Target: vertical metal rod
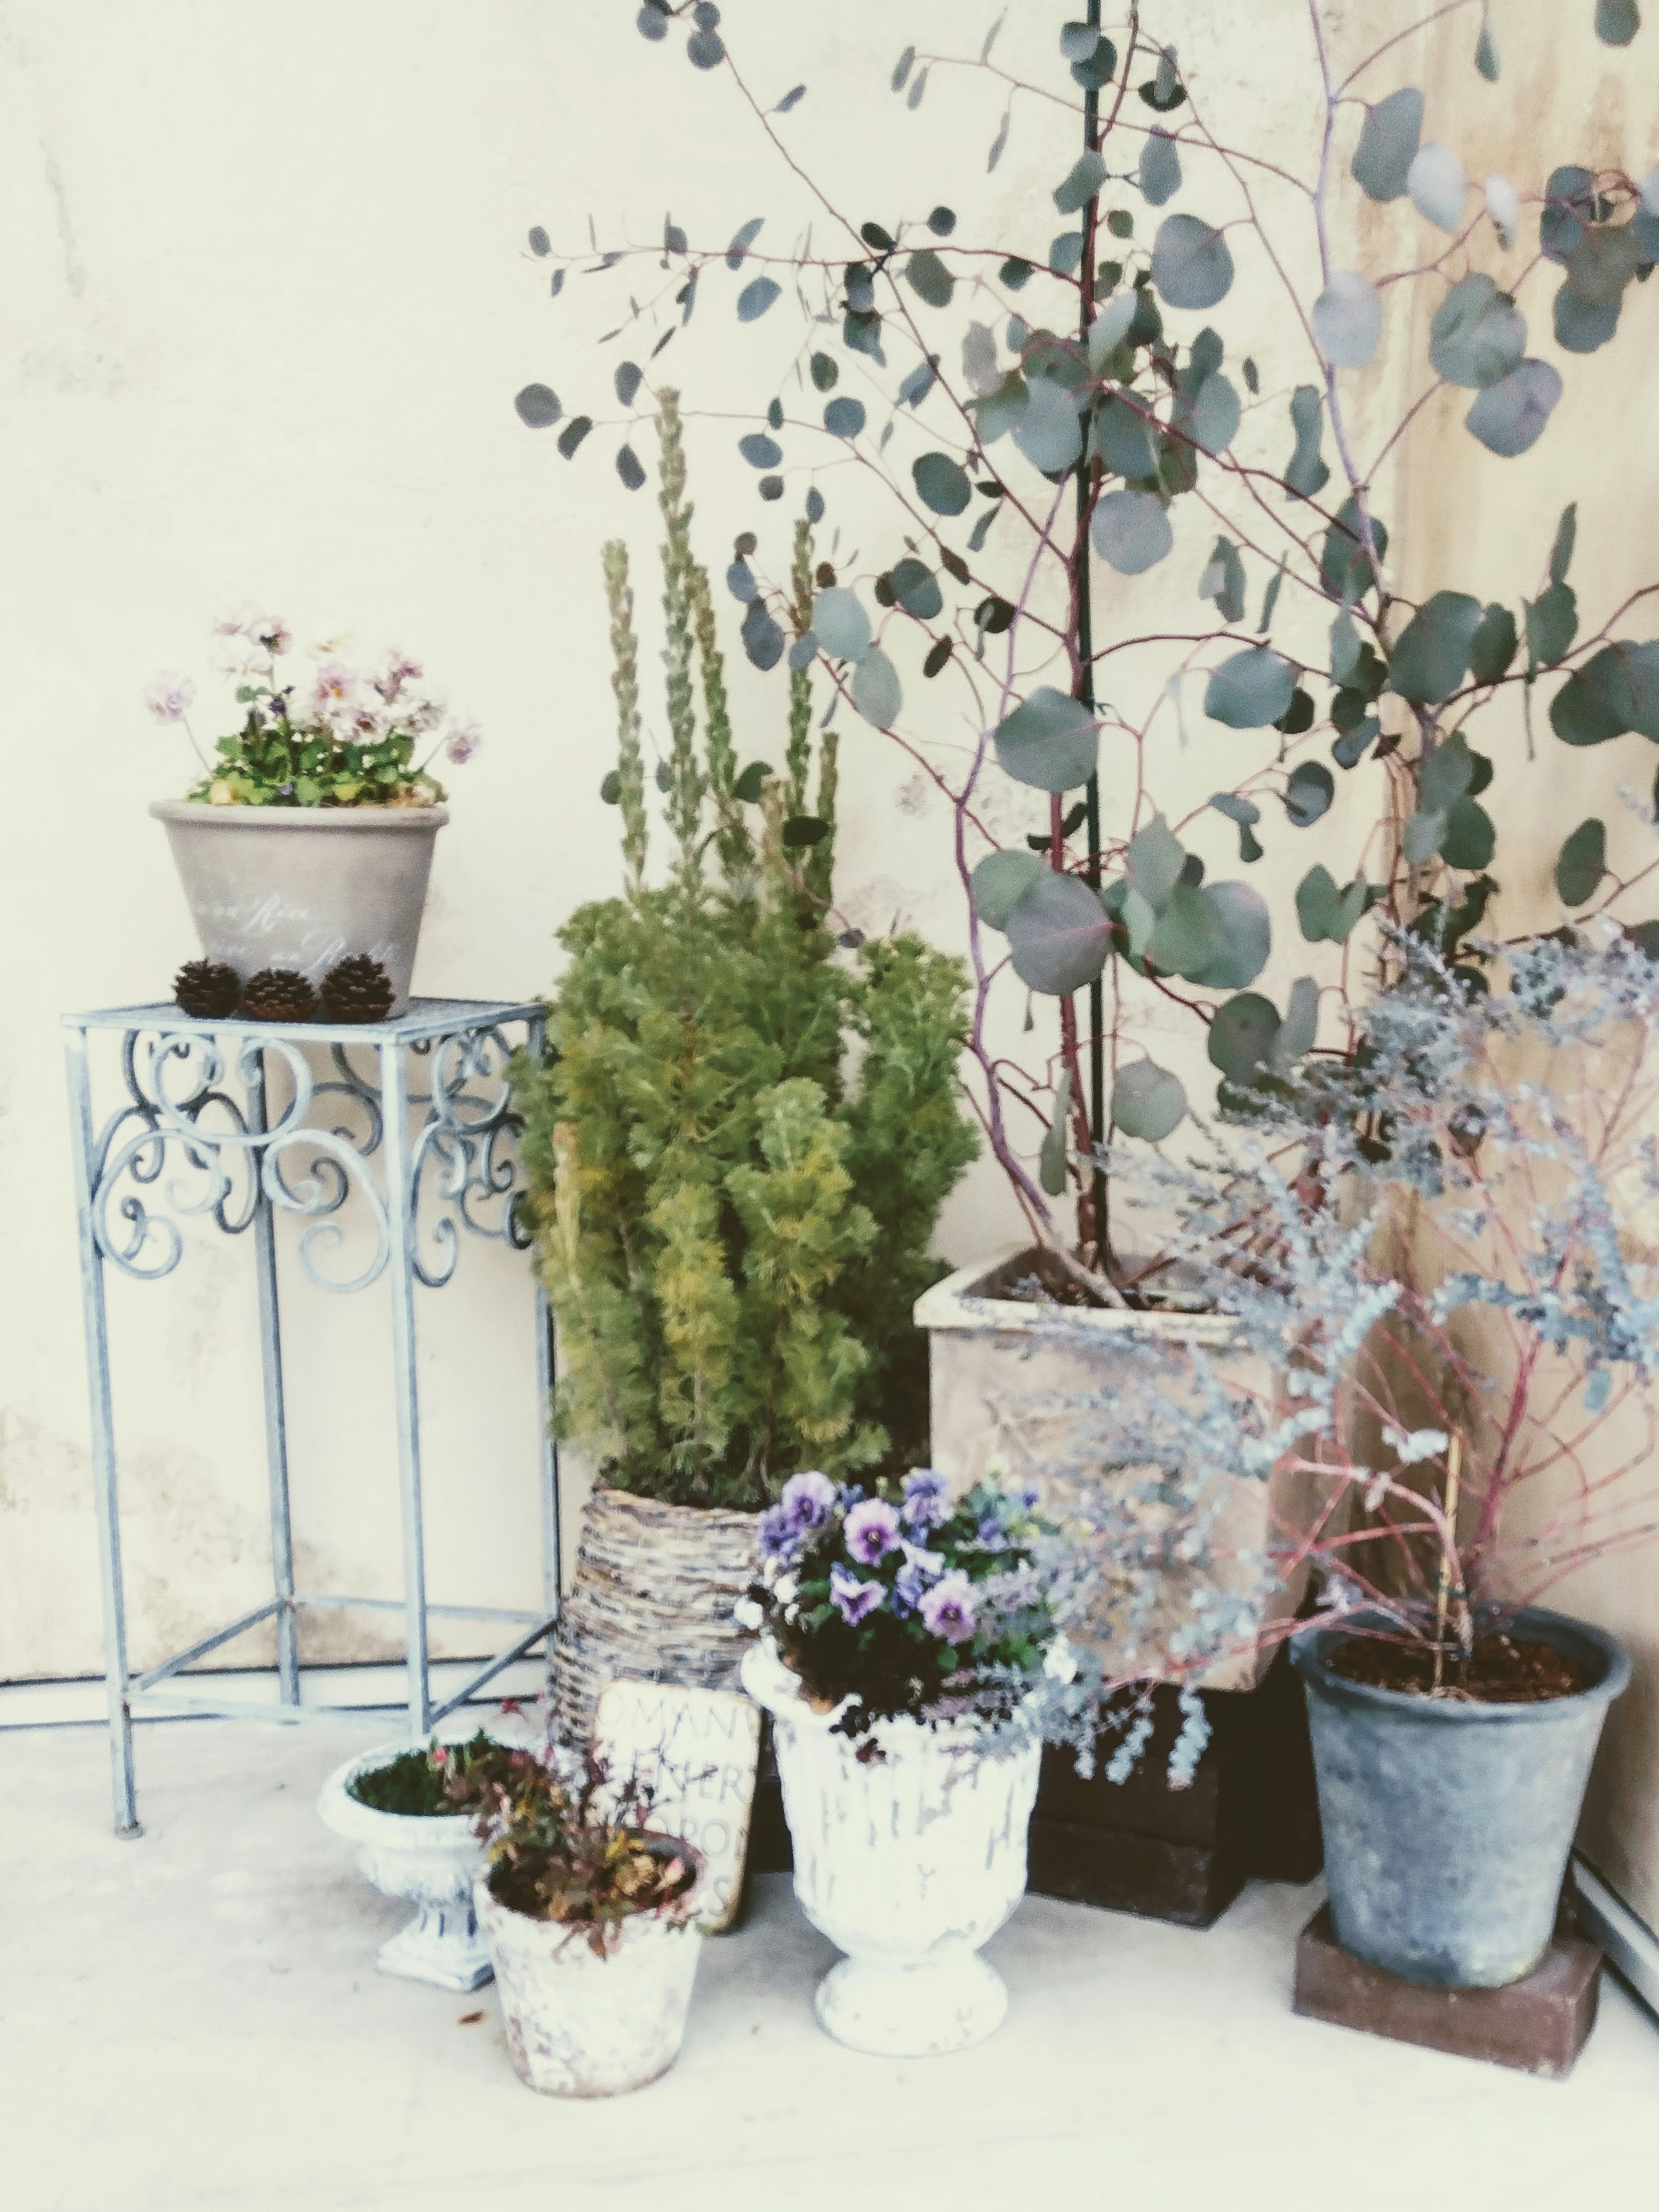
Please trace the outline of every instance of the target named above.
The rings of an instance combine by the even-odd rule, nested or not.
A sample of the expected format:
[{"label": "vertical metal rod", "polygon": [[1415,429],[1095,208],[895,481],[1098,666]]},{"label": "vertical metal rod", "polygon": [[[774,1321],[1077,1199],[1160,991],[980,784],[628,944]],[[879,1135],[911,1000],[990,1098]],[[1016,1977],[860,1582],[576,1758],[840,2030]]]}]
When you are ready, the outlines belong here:
[{"label": "vertical metal rod", "polygon": [[409,1718],[412,1738],[428,1734],[431,1714],[414,1304],[413,1233],[406,1073],[402,1042],[392,1037],[380,1047],[381,1094],[394,1363],[394,1385],[401,1504]]},{"label": "vertical metal rod", "polygon": [[[534,1319],[539,1416],[544,1612],[550,1615],[558,1611],[562,1604],[562,1541],[558,1446],[552,1428],[552,1404],[556,1379],[556,1342],[554,1320],[541,1278],[538,1254],[532,1244],[530,1254],[534,1285]],[[532,1062],[540,1066],[546,1049],[545,1023],[538,1017],[526,1024],[526,1052]]]},{"label": "vertical metal rod", "polygon": [[[1090,468],[1086,459],[1079,465],[1077,479],[1078,531],[1077,560],[1079,658],[1083,673],[1079,698],[1092,710],[1096,705],[1093,661],[1091,547],[1085,521],[1089,506]],[[1103,1142],[1106,1132],[1105,997],[1100,976],[1089,984],[1089,1124],[1096,1147]],[[1085,880],[1098,892],[1101,882],[1102,825],[1098,775],[1091,774],[1085,787],[1086,831],[1089,854]],[[1109,1236],[1106,1177],[1097,1165],[1091,1181],[1096,1268],[1108,1271]],[[1087,240],[1091,265],[1083,271],[1081,337],[1085,344],[1093,314],[1094,283],[1092,256],[1097,237],[1091,234]],[[1085,88],[1084,149],[1097,151],[1099,94],[1093,86]],[[1101,25],[1101,0],[1088,0],[1086,21],[1097,32]],[[1133,58],[1126,50],[1121,66],[1128,70]]]},{"label": "vertical metal rod", "polygon": [[117,1477],[102,1256],[94,1231],[94,1142],[86,1031],[72,1028],[66,1032],[66,1061],[71,1105],[71,1128],[88,1367],[94,1492],[100,1552],[100,1585],[115,1835],[134,1839],[143,1833],[137,1814]]},{"label": "vertical metal rod", "polygon": [[[274,1592],[278,1601],[276,1624],[280,1700],[295,1707],[300,1700],[296,1626],[294,1604],[295,1580],[287,1450],[284,1389],[273,1209],[264,1182],[264,1158],[261,1147],[250,1147],[250,1168],[258,1184],[254,1224]],[[249,1046],[247,1066],[248,1108],[250,1128],[261,1133],[269,1128],[266,1057],[263,1047]]]}]

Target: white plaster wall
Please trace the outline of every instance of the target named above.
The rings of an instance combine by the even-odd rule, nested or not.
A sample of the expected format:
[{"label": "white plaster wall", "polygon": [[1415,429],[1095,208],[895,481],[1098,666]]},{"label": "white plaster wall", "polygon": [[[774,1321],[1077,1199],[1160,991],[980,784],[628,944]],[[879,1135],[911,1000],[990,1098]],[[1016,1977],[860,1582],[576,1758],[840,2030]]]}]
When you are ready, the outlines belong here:
[{"label": "white plaster wall", "polygon": [[[533,994],[554,972],[553,933],[576,902],[615,887],[615,819],[596,796],[613,746],[598,544],[625,529],[648,601],[654,511],[617,484],[605,427],[572,465],[517,422],[510,395],[532,379],[606,417],[610,361],[592,353],[625,288],[574,276],[556,304],[523,239],[540,222],[560,245],[659,235],[665,209],[697,240],[720,242],[750,213],[787,239],[813,213],[725,83],[638,40],[629,0],[289,0],[283,6],[203,0],[5,0],[0,6],[0,617],[9,805],[0,823],[0,1679],[89,1672],[99,1665],[94,1547],[58,1019],[63,1009],[155,998],[194,944],[149,800],[182,787],[189,763],[138,703],[155,669],[197,665],[214,615],[246,598],[284,613],[301,633],[410,647],[486,733],[441,842],[416,988],[479,995]],[[263,1471],[248,1254],[198,1239],[167,1285],[113,1292],[137,1656],[141,1662],[264,1595]],[[1058,229],[1044,203],[1073,149],[1029,102],[994,178],[982,169],[999,109],[983,85],[938,69],[915,115],[886,89],[900,46],[972,46],[995,9],[930,0],[730,0],[727,26],[763,102],[806,80],[788,141],[860,220],[951,202],[971,232]],[[1651,515],[1659,462],[1643,379],[1659,293],[1633,293],[1614,354],[1569,366],[1570,409],[1527,462],[1479,465],[1448,398],[1425,459],[1382,504],[1416,533],[1404,579],[1467,563],[1471,588],[1530,588],[1564,499],[1577,494],[1583,599],[1659,570]],[[444,1299],[422,1301],[434,1596],[534,1601],[534,1383],[523,1263],[478,1247]],[[1426,84],[1428,131],[1461,144],[1469,171],[1528,173],[1589,151],[1640,174],[1659,157],[1659,39],[1608,57],[1573,11],[1495,0],[1507,72],[1497,88],[1473,75],[1461,15],[1402,46],[1374,85]],[[396,1519],[383,1303],[295,1296],[288,1317],[301,1573],[322,1588],[395,1589]],[[702,554],[721,566],[732,533],[754,526],[780,562],[795,500],[763,509],[731,444],[785,381],[795,347],[786,311],[739,330],[713,270],[696,321],[657,365],[697,403],[743,416],[692,434]],[[945,863],[942,816],[909,764],[857,725],[843,732],[842,903],[866,927],[907,919],[957,945],[962,903]],[[1183,59],[1218,126],[1304,166],[1305,19],[1297,0],[1190,0],[1176,9]],[[1108,636],[1188,627],[1212,527],[1194,516],[1166,568],[1103,594]],[[1183,747],[1165,710],[1158,775],[1173,820],[1235,777],[1247,739],[1190,720]],[[1274,836],[1255,880],[1284,893],[1316,857],[1351,875],[1368,800],[1356,776],[1316,832]],[[1545,885],[1585,757],[1556,751],[1510,803],[1536,835],[1524,896]],[[941,1247],[961,1259],[1012,1225],[1000,1180],[981,1164],[947,1211]],[[1352,399],[1364,447],[1415,388],[1401,319]],[[1241,288],[1216,319],[1268,366],[1294,341],[1282,304]],[[779,696],[736,660],[743,751],[776,750]],[[1346,260],[1407,258],[1413,218],[1363,205]],[[1114,662],[1109,696],[1132,716],[1146,711],[1170,663],[1149,651]],[[1203,1091],[1202,1047],[1175,1018],[1149,1018],[1141,1039]],[[823,474],[844,562],[861,539],[854,471]],[[945,760],[966,728],[944,682],[928,692],[925,741]],[[1309,372],[1295,360],[1244,441],[1282,461],[1284,388]],[[1340,46],[1419,11],[1369,3],[1334,12]],[[1651,1572],[1619,1578],[1620,1625],[1654,1632]],[[1231,831],[1213,816],[1188,831],[1214,872],[1236,873]],[[987,802],[1010,838],[1037,818],[1032,799],[1004,785]],[[373,1626],[336,1620],[318,1656],[379,1653]],[[1291,939],[1276,952],[1263,988],[1327,964]],[[1108,814],[1121,813],[1127,756],[1108,748]],[[1645,786],[1652,757],[1630,739],[1629,776]],[[1189,205],[1217,185],[1189,156]],[[1020,0],[1020,22],[1071,11]]]}]

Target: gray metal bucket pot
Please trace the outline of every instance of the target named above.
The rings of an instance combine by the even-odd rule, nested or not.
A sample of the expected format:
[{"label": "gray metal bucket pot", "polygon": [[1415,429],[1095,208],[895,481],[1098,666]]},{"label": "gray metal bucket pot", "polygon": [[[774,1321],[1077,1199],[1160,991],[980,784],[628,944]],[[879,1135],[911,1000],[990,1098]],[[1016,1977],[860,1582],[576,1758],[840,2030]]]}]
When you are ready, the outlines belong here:
[{"label": "gray metal bucket pot", "polygon": [[349,955],[368,954],[384,966],[394,988],[393,1014],[406,1007],[437,830],[449,819],[444,807],[280,808],[159,800],[149,810],[164,825],[205,955],[246,976],[267,968],[294,969],[316,985],[328,969]]},{"label": "gray metal bucket pot", "polygon": [[1575,1697],[1514,1705],[1441,1701],[1347,1680],[1329,1671],[1326,1657],[1348,1637],[1343,1629],[1308,1630],[1294,1640],[1291,1655],[1307,1692],[1334,1930],[1341,1947],[1369,1963],[1413,1982],[1455,1988],[1499,1987],[1525,1977],[1539,1964],[1552,1940],[1567,1860],[1607,1707],[1627,1686],[1631,1662],[1617,1640],[1599,1629],[1542,1609],[1525,1609],[1514,1618],[1516,1636],[1545,1642],[1584,1664],[1593,1686]]}]

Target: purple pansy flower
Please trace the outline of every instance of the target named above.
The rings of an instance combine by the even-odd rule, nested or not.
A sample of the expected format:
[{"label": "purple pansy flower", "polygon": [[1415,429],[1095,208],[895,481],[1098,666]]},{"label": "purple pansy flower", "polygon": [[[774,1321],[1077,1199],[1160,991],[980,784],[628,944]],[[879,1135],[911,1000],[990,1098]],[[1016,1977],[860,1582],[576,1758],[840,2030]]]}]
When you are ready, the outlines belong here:
[{"label": "purple pansy flower", "polygon": [[948,1516],[945,1478],[933,1469],[920,1469],[908,1477],[903,1486],[903,1511],[905,1522],[913,1528],[924,1528],[936,1526]]},{"label": "purple pansy flower", "polygon": [[919,1611],[929,1632],[954,1644],[960,1644],[972,1637],[977,1626],[975,1593],[967,1576],[958,1570],[944,1576],[921,1599]]},{"label": "purple pansy flower", "polygon": [[781,1510],[792,1528],[803,1534],[822,1528],[829,1519],[836,1500],[836,1487],[828,1476],[817,1470],[796,1474],[785,1484],[780,1501]]},{"label": "purple pansy flower", "polygon": [[865,1499],[848,1511],[844,1525],[844,1541],[848,1554],[861,1565],[873,1566],[901,1541],[899,1516],[893,1506],[880,1499]]},{"label": "purple pansy flower", "polygon": [[945,1568],[944,1555],[907,1542],[902,1544],[905,1563],[896,1579],[894,1589],[895,1612],[905,1616],[919,1609],[925,1594]]},{"label": "purple pansy flower", "polygon": [[999,1516],[994,1512],[984,1516],[980,1522],[976,1532],[978,1543],[985,1548],[993,1552],[1008,1549],[1008,1540]]},{"label": "purple pansy flower", "polygon": [[869,1613],[881,1604],[884,1594],[882,1586],[878,1582],[861,1580],[837,1562],[830,1568],[830,1599],[849,1626],[857,1626]]},{"label": "purple pansy flower", "polygon": [[781,1504],[769,1507],[760,1516],[758,1534],[763,1557],[774,1560],[784,1560],[793,1557],[798,1547],[799,1533],[790,1520]]},{"label": "purple pansy flower", "polygon": [[1029,1481],[1023,1485],[1016,1494],[1018,1504],[1023,1511],[1029,1513],[1035,1510],[1040,1500],[1040,1489],[1037,1484]]}]

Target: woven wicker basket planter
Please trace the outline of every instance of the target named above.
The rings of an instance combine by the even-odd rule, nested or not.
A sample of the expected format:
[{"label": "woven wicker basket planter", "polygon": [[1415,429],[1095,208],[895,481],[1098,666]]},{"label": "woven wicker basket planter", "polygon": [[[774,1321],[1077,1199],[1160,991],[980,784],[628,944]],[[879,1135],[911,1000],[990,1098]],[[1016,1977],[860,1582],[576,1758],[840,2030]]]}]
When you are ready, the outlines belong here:
[{"label": "woven wicker basket planter", "polygon": [[758,1516],[751,1512],[681,1506],[654,1501],[600,1483],[585,1506],[575,1576],[556,1629],[551,1659],[551,1687],[559,1732],[573,1745],[589,1740],[599,1692],[613,1679],[632,1679],[715,1688],[738,1687],[738,1665],[751,1637],[732,1620],[732,1607],[755,1577],[758,1563]]}]

